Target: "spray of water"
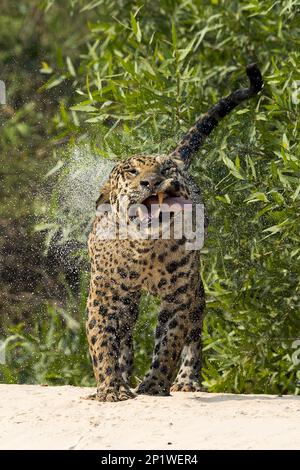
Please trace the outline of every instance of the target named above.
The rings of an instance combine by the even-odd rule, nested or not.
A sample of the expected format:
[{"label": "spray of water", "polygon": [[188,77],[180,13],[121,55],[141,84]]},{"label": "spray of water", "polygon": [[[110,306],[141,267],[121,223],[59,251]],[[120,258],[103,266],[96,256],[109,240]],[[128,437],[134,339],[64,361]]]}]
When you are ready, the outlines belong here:
[{"label": "spray of water", "polygon": [[[99,190],[106,180],[116,162],[95,154],[87,144],[83,144],[72,148],[62,161],[56,166],[56,176],[55,183],[52,188],[50,207],[46,217],[51,232],[50,240],[60,243],[64,243],[70,240],[85,243],[95,214],[95,202],[99,194]],[[52,176],[50,171],[48,175]]]}]

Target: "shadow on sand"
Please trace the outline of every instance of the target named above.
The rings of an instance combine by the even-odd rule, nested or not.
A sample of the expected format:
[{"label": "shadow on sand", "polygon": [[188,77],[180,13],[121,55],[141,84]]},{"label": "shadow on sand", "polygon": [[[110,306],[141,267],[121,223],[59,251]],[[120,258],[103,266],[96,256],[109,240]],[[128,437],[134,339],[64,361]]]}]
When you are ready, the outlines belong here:
[{"label": "shadow on sand", "polygon": [[189,399],[204,403],[213,403],[233,401],[271,401],[275,399],[280,399],[284,401],[286,399],[298,401],[300,402],[300,396],[286,395],[280,396],[282,395],[251,395],[241,394],[237,395],[233,394],[219,394],[221,395],[206,393],[199,396],[194,396]]}]

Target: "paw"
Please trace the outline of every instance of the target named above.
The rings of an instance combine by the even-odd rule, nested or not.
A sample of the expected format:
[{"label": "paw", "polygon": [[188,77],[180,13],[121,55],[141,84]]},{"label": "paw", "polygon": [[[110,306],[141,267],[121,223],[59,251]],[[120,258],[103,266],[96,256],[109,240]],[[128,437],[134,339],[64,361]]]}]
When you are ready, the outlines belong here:
[{"label": "paw", "polygon": [[156,396],[170,396],[170,387],[168,386],[160,386],[157,384],[150,381],[143,381],[134,391],[138,394],[142,394]]},{"label": "paw", "polygon": [[89,399],[94,400],[101,402],[111,402],[124,401],[130,399],[135,398],[136,395],[127,387],[125,386],[120,386],[115,388],[111,387],[100,389],[97,390],[97,393],[90,395],[85,399]]},{"label": "paw", "polygon": [[189,383],[174,383],[171,388],[171,392],[198,392],[203,391],[202,387],[196,382],[193,382]]}]

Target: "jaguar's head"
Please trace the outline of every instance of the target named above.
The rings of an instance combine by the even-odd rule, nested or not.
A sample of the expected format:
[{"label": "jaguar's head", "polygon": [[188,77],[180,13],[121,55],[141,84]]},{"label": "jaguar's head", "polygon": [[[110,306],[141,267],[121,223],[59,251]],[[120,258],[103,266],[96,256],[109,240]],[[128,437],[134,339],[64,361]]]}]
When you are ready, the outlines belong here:
[{"label": "jaguar's head", "polygon": [[112,171],[108,180],[102,189],[97,205],[106,203],[117,204],[118,207],[125,203],[129,205],[142,205],[150,214],[151,210],[151,206],[159,206],[163,203],[169,205],[186,201],[188,197],[188,189],[182,169],[183,164],[181,160],[165,155],[136,155],[118,164]]}]

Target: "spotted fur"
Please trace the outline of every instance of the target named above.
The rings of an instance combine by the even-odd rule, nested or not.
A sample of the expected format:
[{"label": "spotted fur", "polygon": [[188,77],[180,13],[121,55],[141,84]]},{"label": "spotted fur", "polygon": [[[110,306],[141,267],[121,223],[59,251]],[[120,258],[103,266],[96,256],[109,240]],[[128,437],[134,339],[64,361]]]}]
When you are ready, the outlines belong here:
[{"label": "spotted fur", "polygon": [[[100,401],[117,401],[135,397],[130,388],[130,378],[133,364],[132,333],[138,314],[138,308],[142,291],[148,291],[162,300],[155,335],[155,344],[151,367],[137,389],[137,393],[155,395],[169,395],[170,391],[194,391],[199,389],[201,346],[201,333],[205,302],[203,285],[199,273],[199,250],[186,251],[184,238],[134,240],[117,238],[103,241],[98,238],[97,229],[107,214],[98,214],[89,237],[89,251],[91,263],[91,277],[88,304],[87,333],[97,387],[97,393],[92,397]],[[155,193],[167,191],[190,200],[195,204],[201,202],[201,195],[193,180],[186,170],[187,163],[219,119],[229,112],[240,102],[258,92],[262,85],[258,83],[260,74],[255,65],[247,69],[251,85],[249,89],[239,90],[223,100],[198,121],[171,155],[136,155],[118,164],[102,189],[97,204],[110,203],[114,210],[114,214],[118,214],[124,197],[132,204],[140,203]],[[209,132],[206,126],[209,117]]]}]

